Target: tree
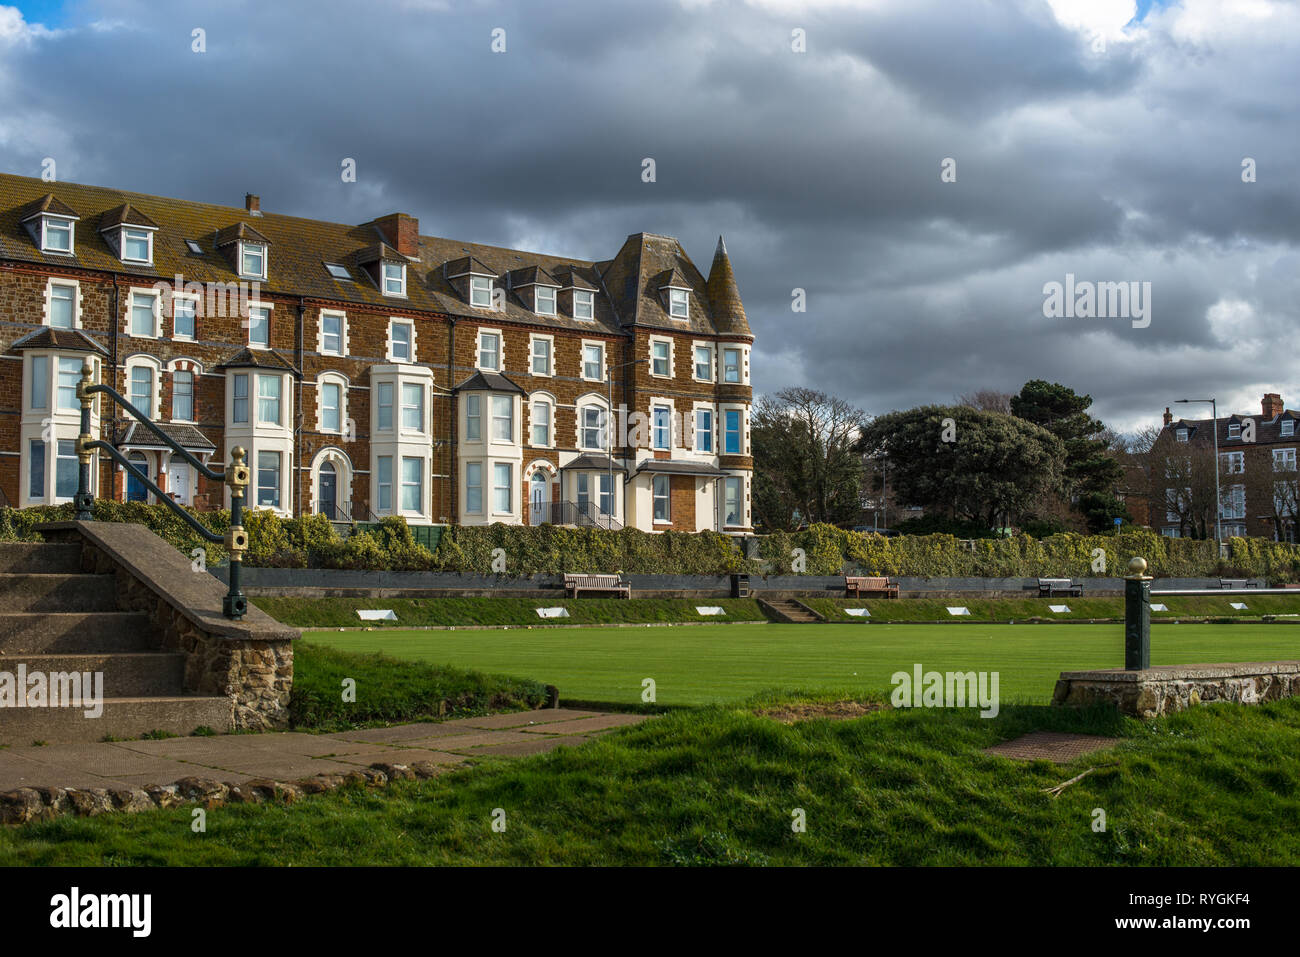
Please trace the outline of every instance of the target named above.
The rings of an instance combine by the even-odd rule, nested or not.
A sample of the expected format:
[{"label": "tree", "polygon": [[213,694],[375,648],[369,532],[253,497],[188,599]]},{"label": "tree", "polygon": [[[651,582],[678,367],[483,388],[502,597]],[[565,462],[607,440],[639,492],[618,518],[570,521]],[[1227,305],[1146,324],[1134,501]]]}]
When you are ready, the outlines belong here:
[{"label": "tree", "polygon": [[1216,505],[1214,452],[1209,443],[1202,441],[1178,442],[1172,432],[1164,432],[1154,442],[1146,455],[1152,525],[1162,524],[1178,526],[1180,536],[1201,539],[1213,537],[1215,530]]},{"label": "tree", "polygon": [[791,529],[801,522],[847,523],[857,518],[861,510],[862,462],[856,450],[859,426],[867,414],[842,399],[809,388],[792,388],[756,400],[751,415],[751,439],[754,456],[754,495],[752,505],[757,522],[770,529]]},{"label": "tree", "polygon": [[957,404],[980,410],[1004,413],[1010,413],[1011,394],[991,389],[980,389],[973,392],[964,394],[957,398]]},{"label": "tree", "polygon": [[1124,470],[1111,448],[1104,424],[1087,413],[1093,401],[1090,395],[1080,395],[1064,385],[1031,379],[1010,402],[1010,412],[1018,417],[1048,429],[1065,445],[1064,490],[1094,533],[1109,528],[1116,517],[1132,520],[1123,503],[1115,494],[1115,488],[1124,480]]},{"label": "tree", "polygon": [[966,406],[927,406],[882,416],[864,428],[860,448],[864,454],[888,456],[891,480],[901,497],[926,509],[927,514],[937,513],[994,526],[1020,516],[1043,491],[1059,491],[1065,454],[1063,443],[1048,430],[1011,415],[973,409]]}]

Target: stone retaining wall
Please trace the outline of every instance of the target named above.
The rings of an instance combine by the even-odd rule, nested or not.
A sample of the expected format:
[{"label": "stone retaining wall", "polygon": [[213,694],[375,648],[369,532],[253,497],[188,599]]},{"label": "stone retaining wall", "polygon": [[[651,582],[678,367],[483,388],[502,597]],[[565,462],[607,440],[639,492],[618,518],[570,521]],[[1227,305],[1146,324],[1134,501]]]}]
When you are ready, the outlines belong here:
[{"label": "stone retaining wall", "polygon": [[1133,671],[1118,669],[1062,673],[1056,685],[1052,705],[1085,707],[1101,703],[1115,705],[1121,713],[1140,718],[1151,718],[1183,710],[1201,704],[1223,701],[1252,705],[1300,695],[1300,661],[1264,662],[1165,666]]}]

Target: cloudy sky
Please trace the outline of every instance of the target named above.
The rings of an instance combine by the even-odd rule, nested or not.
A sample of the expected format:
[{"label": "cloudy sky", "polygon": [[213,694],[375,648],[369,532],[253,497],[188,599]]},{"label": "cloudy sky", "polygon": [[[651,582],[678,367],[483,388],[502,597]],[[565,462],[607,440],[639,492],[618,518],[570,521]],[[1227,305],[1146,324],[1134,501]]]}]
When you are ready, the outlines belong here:
[{"label": "cloudy sky", "polygon": [[[390,0],[300,2],[48,0],[0,7],[0,169],[38,176],[44,157],[56,158],[59,179],[234,205],[255,191],[267,210],[354,223],[397,209],[419,216],[423,233],[596,259],[610,257],[630,232],[674,234],[705,272],[718,234],[725,234],[757,342],[753,370],[759,392],[807,383],[849,398],[873,415],[984,388],[1015,391],[1029,378],[1053,379],[1094,396],[1098,414],[1121,429],[1149,423],[1176,397],[1216,395],[1227,409],[1256,412],[1266,390],[1300,406],[1300,369],[1294,360],[1300,285],[1300,6],[1279,0],[955,0],[585,2]],[[1150,321],[1044,316],[1045,283],[1150,282]],[[342,158],[357,160],[358,182],[341,182]],[[656,160],[656,183],[641,181],[645,157]],[[794,289],[806,290],[807,312],[791,310]],[[205,30],[206,53],[193,52],[193,30]],[[955,160],[955,182],[942,181],[944,159]],[[495,29],[504,29],[505,52],[492,52]],[[1242,182],[1247,158],[1256,181]]]}]

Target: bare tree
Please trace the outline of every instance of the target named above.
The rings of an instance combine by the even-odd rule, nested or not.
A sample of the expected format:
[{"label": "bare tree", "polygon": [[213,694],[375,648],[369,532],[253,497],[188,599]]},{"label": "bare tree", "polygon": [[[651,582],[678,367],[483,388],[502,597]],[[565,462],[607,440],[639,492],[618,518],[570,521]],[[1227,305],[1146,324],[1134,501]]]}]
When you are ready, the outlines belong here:
[{"label": "bare tree", "polygon": [[961,395],[956,400],[957,404],[979,410],[1009,414],[1011,410],[1010,405],[1012,394],[991,389],[981,389]]}]

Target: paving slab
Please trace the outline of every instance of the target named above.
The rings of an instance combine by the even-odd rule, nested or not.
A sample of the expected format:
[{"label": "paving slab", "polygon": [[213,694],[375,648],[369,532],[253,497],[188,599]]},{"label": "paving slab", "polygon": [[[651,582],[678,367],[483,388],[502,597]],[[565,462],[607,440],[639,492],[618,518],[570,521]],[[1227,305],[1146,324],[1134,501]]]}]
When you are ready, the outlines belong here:
[{"label": "paving slab", "polygon": [[239,783],[256,777],[292,781],[322,773],[345,772],[380,762],[409,765],[420,760],[451,767],[476,756],[510,757],[541,753],[559,746],[580,746],[596,734],[647,719],[642,715],[611,714],[573,709],[551,709],[430,723],[424,722],[330,734],[279,732],[156,739],[0,749],[0,791],[26,786],[103,787],[166,785],[188,776],[213,778],[226,783]]},{"label": "paving slab", "polygon": [[1038,731],[984,749],[984,753],[1019,760],[1045,760],[1062,764],[1093,752],[1115,747],[1122,739],[1091,735]]},{"label": "paving slab", "polygon": [[580,734],[611,729],[640,723],[648,718],[648,715],[626,714],[615,714],[598,715],[564,723],[559,725],[542,725],[526,727],[519,730],[527,733],[562,734]]},{"label": "paving slab", "polygon": [[458,719],[453,723],[465,727],[483,729],[506,729],[527,726],[559,723],[597,716],[599,712],[559,708],[543,710],[493,715],[475,718]]}]

